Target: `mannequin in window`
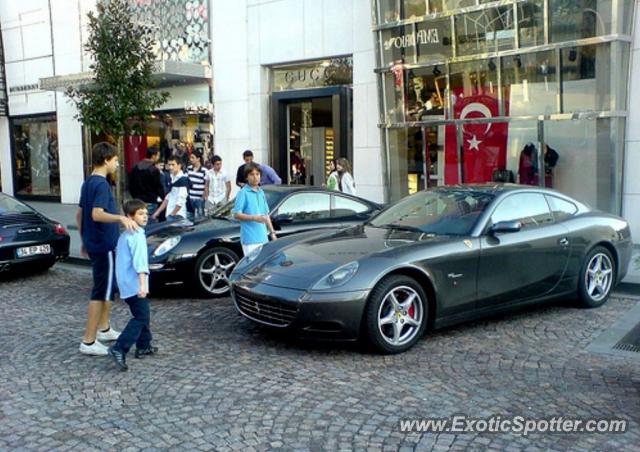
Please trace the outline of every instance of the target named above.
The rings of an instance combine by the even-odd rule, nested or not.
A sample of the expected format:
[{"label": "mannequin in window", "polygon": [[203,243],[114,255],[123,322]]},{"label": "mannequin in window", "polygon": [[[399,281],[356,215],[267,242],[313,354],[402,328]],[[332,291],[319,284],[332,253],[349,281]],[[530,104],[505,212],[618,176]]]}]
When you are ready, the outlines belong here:
[{"label": "mannequin in window", "polygon": [[[533,185],[539,185],[538,151],[534,144],[528,143],[523,149],[520,154],[519,165],[519,177],[520,184]],[[545,144],[543,160],[544,160],[545,186],[551,188],[553,187],[553,169],[556,165],[559,158],[557,151]]]}]

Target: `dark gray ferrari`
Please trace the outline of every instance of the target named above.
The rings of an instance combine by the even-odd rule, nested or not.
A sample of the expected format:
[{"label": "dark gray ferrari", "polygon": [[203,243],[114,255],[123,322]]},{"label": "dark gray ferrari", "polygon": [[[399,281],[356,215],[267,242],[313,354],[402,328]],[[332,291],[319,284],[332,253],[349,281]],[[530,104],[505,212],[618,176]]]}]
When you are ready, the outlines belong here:
[{"label": "dark gray ferrari", "polygon": [[556,191],[512,184],[448,186],[416,193],[390,206],[365,224],[330,232],[312,232],[275,241],[244,257],[230,276],[232,296],[237,310],[248,319],[268,326],[296,330],[298,334],[353,340],[364,336],[382,353],[402,352],[413,346],[427,328],[438,328],[532,303],[563,297],[577,297],[585,307],[598,307],[606,302],[612,289],[625,275],[631,258],[632,244],[629,227],[623,218],[597,211]]}]

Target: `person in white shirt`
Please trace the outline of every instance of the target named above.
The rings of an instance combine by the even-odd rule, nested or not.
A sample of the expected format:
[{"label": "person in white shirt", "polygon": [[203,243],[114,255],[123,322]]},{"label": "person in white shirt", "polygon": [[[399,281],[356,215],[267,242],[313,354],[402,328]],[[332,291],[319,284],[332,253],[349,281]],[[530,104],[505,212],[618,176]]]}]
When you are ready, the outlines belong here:
[{"label": "person in white shirt", "polygon": [[354,179],[351,173],[351,168],[350,164],[348,160],[344,158],[339,158],[336,163],[336,168],[339,178],[338,187],[341,192],[353,195],[356,195],[356,191]]},{"label": "person in white shirt", "polygon": [[220,156],[216,155],[212,158],[213,168],[207,173],[204,196],[207,202],[206,205],[207,212],[212,211],[223,203],[229,201],[231,189],[231,183],[225,171],[222,170],[222,160]]},{"label": "person in white shirt", "polygon": [[183,219],[187,219],[187,204],[189,180],[182,171],[182,158],[175,156],[171,156],[168,160],[167,164],[171,177],[171,189],[161,204],[151,217],[157,220],[158,216],[166,209],[167,213],[166,217],[167,221]]}]

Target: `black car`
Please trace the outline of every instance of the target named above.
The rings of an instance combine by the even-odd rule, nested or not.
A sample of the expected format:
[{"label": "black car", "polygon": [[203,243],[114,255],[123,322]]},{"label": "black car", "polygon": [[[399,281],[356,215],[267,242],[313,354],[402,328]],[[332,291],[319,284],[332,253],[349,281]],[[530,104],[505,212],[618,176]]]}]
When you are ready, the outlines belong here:
[{"label": "black car", "polygon": [[45,216],[27,205],[4,193],[0,193],[0,272],[6,272],[12,270],[42,270],[53,266],[56,261],[69,257],[70,236],[60,223]]},{"label": "black car", "polygon": [[[165,285],[182,284],[193,285],[205,296],[221,296],[229,293],[228,277],[233,268],[243,255],[240,239],[240,225],[232,216],[233,200],[213,213],[212,217],[195,223],[185,221],[147,226],[147,240],[149,251],[150,280],[153,292]],[[353,196],[316,187],[270,185],[263,187],[268,204],[271,208],[270,215],[279,238],[295,233],[322,228],[341,228],[345,226],[362,223],[381,208],[378,204]]]},{"label": "black car", "polygon": [[355,340],[362,334],[383,353],[404,352],[413,345],[427,328],[437,328],[528,304],[561,297],[578,298],[585,307],[596,307],[605,303],[612,289],[626,275],[632,250],[629,226],[623,218],[593,210],[576,200],[551,190],[509,184],[439,187],[406,197],[382,212],[365,224],[337,231],[318,233],[267,244],[259,252],[251,253],[238,264],[230,277],[234,304],[242,315],[256,322],[274,327],[293,329],[303,333]]}]

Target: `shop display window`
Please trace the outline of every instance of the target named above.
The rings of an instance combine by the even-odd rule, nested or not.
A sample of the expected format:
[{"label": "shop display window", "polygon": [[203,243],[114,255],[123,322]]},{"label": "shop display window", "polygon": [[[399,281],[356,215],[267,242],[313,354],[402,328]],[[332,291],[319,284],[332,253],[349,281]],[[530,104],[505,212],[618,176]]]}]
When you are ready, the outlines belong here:
[{"label": "shop display window", "polygon": [[503,88],[503,97],[505,104],[505,108],[511,116],[522,116],[557,113],[558,88],[557,79],[556,57],[554,51],[543,51],[545,52],[529,53],[503,57],[501,61],[501,80]]},{"label": "shop display window", "polygon": [[60,197],[60,176],[57,131],[57,122],[55,116],[50,117],[24,118],[12,118],[11,123],[12,143],[15,166],[15,193],[19,196],[29,196]]},{"label": "shop display window", "polygon": [[471,55],[512,49],[515,44],[514,11],[511,4],[467,13],[455,16],[455,33],[457,48],[457,56]]},{"label": "shop display window", "polygon": [[559,42],[583,39],[606,35],[611,33],[612,21],[612,0],[549,0],[549,23],[550,42]]},{"label": "shop display window", "polygon": [[595,45],[566,48],[561,50],[563,112],[578,111],[610,110],[612,106],[613,96],[612,78],[617,76],[616,71],[612,72],[611,55],[611,47],[609,43]]}]

